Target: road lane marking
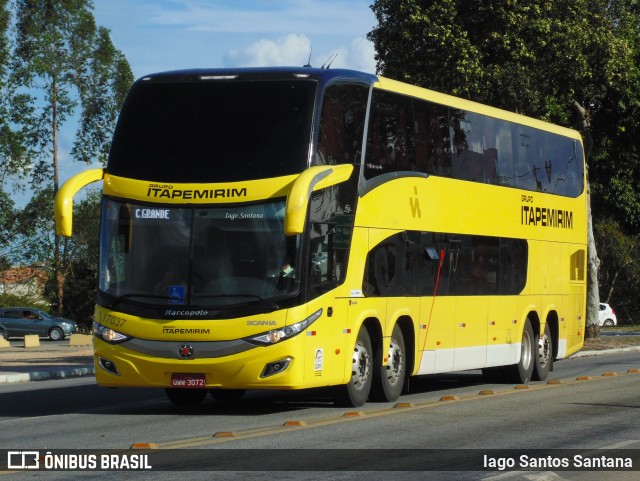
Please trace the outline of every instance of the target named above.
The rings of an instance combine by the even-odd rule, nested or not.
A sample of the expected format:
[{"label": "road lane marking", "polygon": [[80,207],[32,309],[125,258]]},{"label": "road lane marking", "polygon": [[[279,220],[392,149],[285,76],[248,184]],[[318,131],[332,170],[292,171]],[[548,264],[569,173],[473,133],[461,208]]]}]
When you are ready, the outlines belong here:
[{"label": "road lane marking", "polygon": [[[423,403],[399,403],[391,407],[364,411],[349,411],[326,418],[317,420],[287,420],[283,425],[249,429],[242,431],[224,431],[233,435],[222,435],[221,432],[210,435],[165,442],[137,442],[132,445],[154,446],[160,449],[179,449],[190,448],[284,433],[294,430],[313,429],[347,422],[351,422],[396,414],[436,408],[444,405],[475,401],[481,399],[487,399],[486,390],[477,393],[461,396],[443,396],[437,400],[427,401]],[[536,392],[540,390],[553,389],[591,382],[619,379],[630,377],[637,373],[628,372],[624,373],[619,373],[615,376],[590,377],[589,381],[578,378],[571,380],[563,380],[558,383],[528,385],[528,389],[522,389],[519,384],[513,388],[507,388],[498,391],[492,390],[492,396],[503,396]]]}]

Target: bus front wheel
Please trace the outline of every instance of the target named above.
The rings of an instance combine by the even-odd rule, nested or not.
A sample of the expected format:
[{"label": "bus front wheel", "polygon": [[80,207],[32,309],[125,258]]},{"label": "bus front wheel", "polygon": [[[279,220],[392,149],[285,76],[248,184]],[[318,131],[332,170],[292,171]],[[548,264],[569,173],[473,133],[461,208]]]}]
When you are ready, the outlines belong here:
[{"label": "bus front wheel", "polygon": [[376,351],[376,355],[374,361],[374,367],[375,373],[372,387],[371,398],[376,401],[388,402],[392,402],[398,399],[402,391],[405,378],[406,368],[406,355],[404,338],[400,327],[396,324],[393,330],[387,355],[387,366],[383,365],[383,351],[382,346]]},{"label": "bus front wheel", "polygon": [[534,335],[530,320],[527,318],[523,331],[521,345],[520,361],[516,364],[507,367],[506,373],[508,382],[526,384],[531,379],[535,363],[535,358],[538,352],[537,346],[534,345]]},{"label": "bus front wheel", "polygon": [[363,405],[367,400],[371,390],[373,374],[372,361],[372,349],[370,336],[366,327],[361,325],[353,351],[351,362],[351,377],[348,384],[334,387],[333,398],[335,404],[339,406],[356,407]]}]

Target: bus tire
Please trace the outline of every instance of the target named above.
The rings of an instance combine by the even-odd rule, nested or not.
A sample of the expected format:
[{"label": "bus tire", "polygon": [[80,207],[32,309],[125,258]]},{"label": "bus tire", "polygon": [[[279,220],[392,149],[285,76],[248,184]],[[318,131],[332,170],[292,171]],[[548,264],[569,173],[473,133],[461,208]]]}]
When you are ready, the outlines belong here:
[{"label": "bus tire", "polygon": [[529,319],[527,317],[522,335],[520,361],[516,364],[506,367],[507,382],[514,383],[521,383],[525,384],[530,381],[534,370],[535,360],[535,353],[537,353],[537,348],[534,347],[534,336],[532,327]]},{"label": "bus tire", "polygon": [[368,400],[372,385],[373,371],[373,360],[370,336],[366,327],[361,325],[353,350],[351,372],[351,378],[347,384],[334,387],[333,394],[334,403],[339,406],[350,407],[356,407],[361,406]]},{"label": "bus tire", "polygon": [[389,350],[387,354],[388,364],[383,366],[383,350],[382,345],[377,349],[373,364],[374,368],[374,374],[371,395],[371,399],[375,401],[386,402],[396,401],[402,392],[406,371],[406,354],[404,338],[401,328],[396,324],[392,333]]},{"label": "bus tire", "polygon": [[539,381],[544,381],[547,377],[552,367],[554,354],[553,351],[553,345],[548,324],[545,324],[545,328],[542,337],[538,336],[535,337],[534,344],[536,351],[534,370],[532,376],[532,380]]},{"label": "bus tire", "polygon": [[177,406],[193,406],[201,404],[207,394],[207,389],[196,389],[174,388],[166,388],[165,391],[170,402]]}]

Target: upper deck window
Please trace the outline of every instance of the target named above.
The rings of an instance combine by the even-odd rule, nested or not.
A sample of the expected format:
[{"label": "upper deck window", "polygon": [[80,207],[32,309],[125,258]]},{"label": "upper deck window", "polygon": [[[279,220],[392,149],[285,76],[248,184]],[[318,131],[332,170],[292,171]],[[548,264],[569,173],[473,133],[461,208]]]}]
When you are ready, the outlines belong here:
[{"label": "upper deck window", "polygon": [[120,115],[109,158],[108,169],[110,174],[136,179],[169,182],[227,182],[274,177],[298,173],[307,167],[313,110],[317,82],[310,80],[236,81],[217,80],[194,82],[140,82],[133,87]]},{"label": "upper deck window", "polygon": [[510,187],[571,197],[578,197],[584,190],[584,163],[581,143],[573,138],[530,127],[506,120],[450,107],[419,99],[381,90],[374,90],[369,123],[364,173],[366,180],[389,173],[413,171],[464,180]]}]

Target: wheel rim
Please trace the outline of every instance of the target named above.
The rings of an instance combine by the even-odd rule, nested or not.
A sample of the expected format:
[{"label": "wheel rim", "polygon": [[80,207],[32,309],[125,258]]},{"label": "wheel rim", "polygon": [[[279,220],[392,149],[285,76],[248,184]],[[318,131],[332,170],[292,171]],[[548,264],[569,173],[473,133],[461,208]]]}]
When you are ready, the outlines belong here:
[{"label": "wheel rim", "polygon": [[523,368],[528,369],[531,364],[532,358],[532,344],[529,331],[525,330],[523,333],[522,344],[521,350],[522,348],[521,360]]},{"label": "wheel rim", "polygon": [[552,349],[550,337],[545,334],[539,339],[539,362],[540,366],[545,366],[549,363],[551,356]]},{"label": "wheel rim", "polygon": [[62,335],[62,332],[58,329],[53,329],[50,334],[51,339],[53,340],[57,340],[61,339]]},{"label": "wheel rim", "polygon": [[404,369],[404,354],[399,344],[395,338],[392,338],[388,354],[388,364],[386,370],[386,374],[389,385],[395,385],[402,377]]},{"label": "wheel rim", "polygon": [[352,383],[355,389],[362,390],[365,386],[370,375],[371,365],[369,353],[362,342],[358,341],[355,346],[354,351],[352,365]]}]

